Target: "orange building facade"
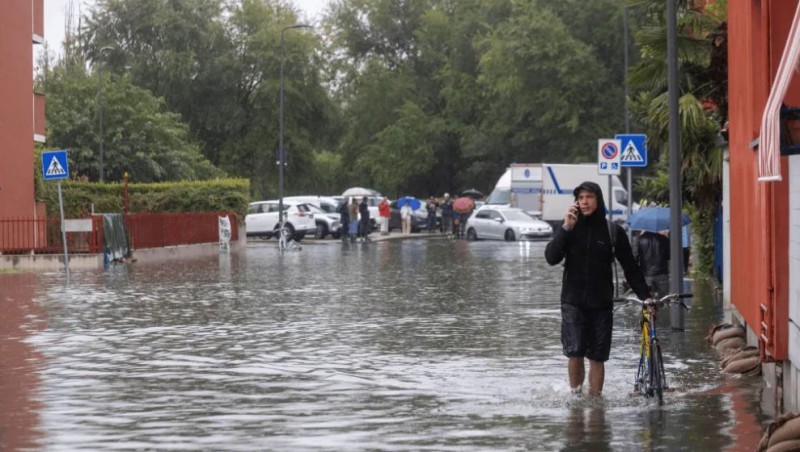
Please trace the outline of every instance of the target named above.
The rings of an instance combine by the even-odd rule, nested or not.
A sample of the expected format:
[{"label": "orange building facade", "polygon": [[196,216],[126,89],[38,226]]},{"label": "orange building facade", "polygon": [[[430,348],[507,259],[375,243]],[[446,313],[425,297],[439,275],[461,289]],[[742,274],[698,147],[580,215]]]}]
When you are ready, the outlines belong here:
[{"label": "orange building facade", "polygon": [[[747,326],[749,343],[760,347],[763,362],[777,364],[765,366],[765,378],[784,390],[776,403],[783,404],[785,411],[798,409],[798,366],[800,362],[800,218],[800,155],[780,157],[782,181],[758,182],[759,139],[763,112],[770,94],[798,5],[798,0],[737,0],[728,2],[729,157],[729,181],[726,194],[730,221],[726,231],[729,235],[728,272],[725,276],[726,294],[736,317]],[[795,75],[784,98],[784,105],[800,107],[800,76]]]},{"label": "orange building facade", "polygon": [[2,93],[0,107],[0,218],[33,218],[35,214],[34,183],[34,143],[45,141],[44,95],[34,92],[33,58],[34,46],[44,43],[44,0],[5,0],[0,3],[0,89]]}]

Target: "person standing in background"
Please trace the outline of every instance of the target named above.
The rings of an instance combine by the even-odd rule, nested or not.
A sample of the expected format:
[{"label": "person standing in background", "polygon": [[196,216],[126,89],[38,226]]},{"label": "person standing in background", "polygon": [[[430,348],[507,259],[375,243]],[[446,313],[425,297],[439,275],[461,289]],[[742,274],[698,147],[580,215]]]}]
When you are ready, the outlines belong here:
[{"label": "person standing in background", "polygon": [[427,228],[429,233],[433,233],[435,229],[436,225],[436,213],[438,205],[434,196],[430,196],[428,203],[426,205],[427,215]]},{"label": "person standing in background", "polygon": [[381,223],[381,235],[389,235],[389,223],[391,212],[388,200],[385,196],[380,203],[378,207],[379,211],[379,215]]},{"label": "person standing in background", "polygon": [[364,196],[361,203],[359,205],[360,224],[359,231],[362,238],[364,242],[370,241],[369,237],[370,229],[370,217],[368,201],[368,197]]},{"label": "person standing in background", "polygon": [[449,193],[445,193],[443,202],[441,206],[442,214],[441,220],[442,222],[442,233],[446,235],[451,232],[452,224],[453,211]]},{"label": "person standing in background", "polygon": [[349,217],[350,222],[349,229],[350,242],[355,243],[357,238],[359,223],[358,218],[359,210],[359,206],[355,197],[353,197],[348,207]]},{"label": "person standing in background", "polygon": [[648,231],[643,231],[633,242],[632,250],[634,258],[638,264],[654,297],[658,298],[669,293],[669,269],[668,264],[670,255],[669,246],[669,240],[664,234]]},{"label": "person standing in background", "polygon": [[689,273],[690,256],[691,244],[691,231],[688,224],[682,227],[682,235],[683,267],[685,275]]},{"label": "person standing in background", "polygon": [[400,210],[402,229],[402,234],[410,234],[411,230],[411,208],[408,202],[407,202],[402,205]]}]

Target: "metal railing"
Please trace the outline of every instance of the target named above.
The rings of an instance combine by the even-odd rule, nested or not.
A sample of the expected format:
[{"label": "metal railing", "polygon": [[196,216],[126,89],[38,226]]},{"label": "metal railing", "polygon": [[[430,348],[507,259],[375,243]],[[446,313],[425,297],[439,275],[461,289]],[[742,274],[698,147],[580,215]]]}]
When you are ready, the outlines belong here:
[{"label": "metal railing", "polygon": [[231,241],[238,240],[238,228],[235,214],[224,212],[211,212],[209,213],[138,213],[126,215],[125,220],[131,249],[137,249],[161,247],[187,244],[210,243],[219,242],[219,230],[218,217],[227,215],[230,220],[232,231]]},{"label": "metal railing", "polygon": [[[37,219],[0,219],[0,254],[58,254],[63,252],[63,246],[60,219],[56,218],[41,218]],[[77,254],[84,254],[101,253],[103,245],[103,236],[102,217],[91,217],[92,231],[80,232],[67,232],[66,236],[69,252]]]},{"label": "metal railing", "polygon": [[[238,225],[236,215],[228,212],[211,212],[209,213],[138,213],[126,215],[125,220],[130,248],[137,249],[204,243],[214,243],[219,241],[219,216],[227,216],[230,220],[232,242],[238,239]],[[63,252],[60,220],[56,218],[41,218],[39,219],[0,219],[0,254],[59,254]],[[94,254],[103,252],[104,245],[103,234],[103,217],[98,214],[89,218],[93,224],[90,232],[66,232],[68,252],[72,254]]]}]

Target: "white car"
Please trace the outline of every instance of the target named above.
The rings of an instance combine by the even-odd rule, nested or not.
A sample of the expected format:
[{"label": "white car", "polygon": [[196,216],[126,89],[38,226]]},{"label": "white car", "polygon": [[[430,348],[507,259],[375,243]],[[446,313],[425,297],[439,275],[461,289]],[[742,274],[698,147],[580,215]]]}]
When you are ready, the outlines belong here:
[{"label": "white car", "polygon": [[547,239],[553,235],[553,229],[549,224],[533,217],[521,209],[506,207],[493,207],[485,206],[473,213],[467,221],[466,228],[467,240],[490,239],[511,241],[522,240]]},{"label": "white car", "polygon": [[[245,219],[247,230],[247,236],[256,236],[261,238],[268,239],[275,235],[279,227],[279,204],[278,200],[251,202]],[[285,226],[294,240],[299,241],[309,233],[314,234],[317,228],[314,216],[308,204],[284,199],[283,205],[285,213]]]},{"label": "white car", "polygon": [[341,234],[341,216],[336,209],[339,203],[336,199],[329,197],[308,195],[310,196],[292,196],[283,199],[287,200],[305,203],[312,207],[312,211],[317,227],[314,235],[315,239],[323,239],[329,234],[336,239],[340,238]]}]

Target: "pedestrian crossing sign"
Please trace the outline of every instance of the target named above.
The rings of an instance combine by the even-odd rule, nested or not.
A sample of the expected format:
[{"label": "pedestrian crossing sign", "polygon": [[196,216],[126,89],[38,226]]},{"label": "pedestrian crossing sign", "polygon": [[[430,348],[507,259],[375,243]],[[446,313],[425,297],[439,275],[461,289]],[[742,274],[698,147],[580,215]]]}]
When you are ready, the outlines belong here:
[{"label": "pedestrian crossing sign", "polygon": [[646,134],[616,134],[615,138],[621,140],[621,167],[647,167],[647,159]]},{"label": "pedestrian crossing sign", "polygon": [[49,180],[65,179],[69,178],[69,170],[66,150],[59,150],[55,151],[47,151],[42,153],[42,162],[43,180]]}]

